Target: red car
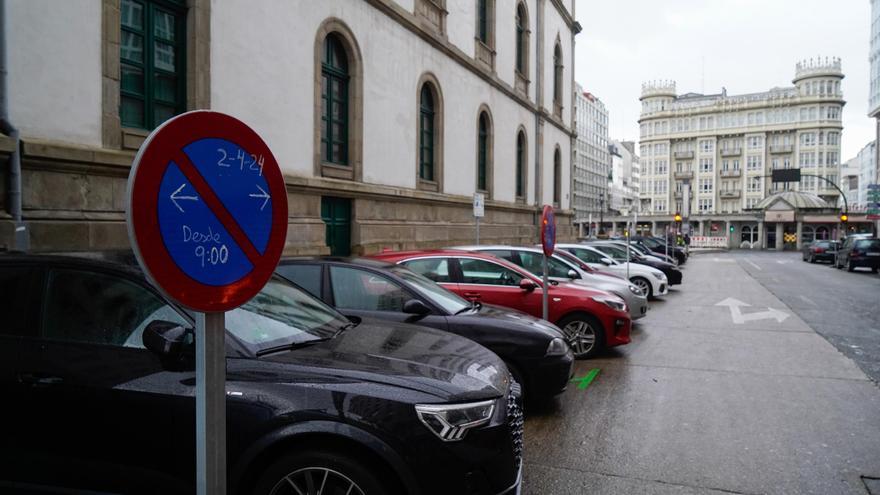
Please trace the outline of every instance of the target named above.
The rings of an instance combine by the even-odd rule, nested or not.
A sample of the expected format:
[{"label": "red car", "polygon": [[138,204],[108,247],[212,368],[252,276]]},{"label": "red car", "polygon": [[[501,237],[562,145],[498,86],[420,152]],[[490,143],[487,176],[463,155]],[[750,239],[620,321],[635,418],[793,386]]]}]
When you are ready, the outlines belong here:
[{"label": "red car", "polygon": [[[542,314],[542,281],[514,264],[487,254],[456,250],[430,250],[426,251],[390,252],[371,256],[372,258],[400,264],[431,279],[446,288],[476,303],[484,303],[516,309],[540,318]],[[631,320],[625,302],[617,296],[607,292],[566,283],[552,283],[549,289],[549,320],[561,328],[576,357],[592,356],[604,348],[630,343]]]}]

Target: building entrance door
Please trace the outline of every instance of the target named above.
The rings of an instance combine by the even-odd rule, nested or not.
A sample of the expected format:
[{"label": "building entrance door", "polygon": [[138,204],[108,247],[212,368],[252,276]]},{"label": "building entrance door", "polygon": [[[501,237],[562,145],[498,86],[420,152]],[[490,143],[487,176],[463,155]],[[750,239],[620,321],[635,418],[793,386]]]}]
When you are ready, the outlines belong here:
[{"label": "building entrance door", "polygon": [[336,256],[349,256],[351,253],[351,200],[346,198],[326,197],[322,197],[321,204],[321,215],[322,219],[325,224],[325,240],[326,244],[330,249],[330,254]]}]

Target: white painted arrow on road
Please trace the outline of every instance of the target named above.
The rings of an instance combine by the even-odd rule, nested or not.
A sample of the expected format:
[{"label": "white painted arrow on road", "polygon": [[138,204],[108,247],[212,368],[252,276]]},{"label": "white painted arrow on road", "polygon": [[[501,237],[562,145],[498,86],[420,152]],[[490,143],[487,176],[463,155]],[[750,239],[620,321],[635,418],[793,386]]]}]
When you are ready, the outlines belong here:
[{"label": "white painted arrow on road", "polygon": [[262,211],[268,202],[271,198],[269,194],[258,185],[255,186],[260,190],[260,194],[254,193],[249,194],[249,197],[264,199],[263,203],[261,206],[260,211]]},{"label": "white painted arrow on road", "polygon": [[186,187],[186,183],[184,183],[176,190],[171,194],[169,198],[181,213],[185,212],[182,207],[178,204],[177,200],[184,200],[197,201],[199,197],[195,196],[182,196],[178,194]]},{"label": "white painted arrow on road", "polygon": [[750,307],[751,305],[733,298],[728,298],[714,305],[717,306],[727,306],[730,310],[732,319],[735,324],[742,324],[749,321],[768,319],[775,319],[779,324],[790,316],[788,313],[777,309],[769,308],[765,311],[746,314],[742,314],[740,307]]}]

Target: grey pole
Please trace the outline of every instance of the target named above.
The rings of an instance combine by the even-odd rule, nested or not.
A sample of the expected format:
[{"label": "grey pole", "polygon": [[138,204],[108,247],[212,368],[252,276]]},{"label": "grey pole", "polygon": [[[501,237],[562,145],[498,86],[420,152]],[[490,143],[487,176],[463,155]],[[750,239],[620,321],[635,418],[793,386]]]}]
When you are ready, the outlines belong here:
[{"label": "grey pole", "polygon": [[476,244],[479,245],[480,243],[480,217],[475,217],[476,229]]},{"label": "grey pole", "polygon": [[226,375],[225,336],[225,312],[204,313],[198,312],[196,316],[196,429],[197,495],[226,495],[226,404],[225,381]]},{"label": "grey pole", "polygon": [[542,304],[542,314],[544,320],[548,320],[548,295],[549,291],[548,270],[548,262],[546,254],[543,257],[543,261],[542,265],[543,269],[543,281]]}]

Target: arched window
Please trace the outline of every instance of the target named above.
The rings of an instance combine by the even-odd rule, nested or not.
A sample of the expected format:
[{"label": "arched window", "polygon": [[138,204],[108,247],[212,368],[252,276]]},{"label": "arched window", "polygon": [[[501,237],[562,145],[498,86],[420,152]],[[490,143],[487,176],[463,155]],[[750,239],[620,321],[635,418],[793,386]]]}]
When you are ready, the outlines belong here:
[{"label": "arched window", "polygon": [[494,29],[495,19],[495,0],[476,0],[475,58],[491,68],[495,67],[495,33]]},{"label": "arched window", "polygon": [[561,153],[558,145],[554,154],[553,177],[553,202],[555,206],[560,206],[561,190]]},{"label": "arched window", "polygon": [[524,200],[525,196],[527,159],[526,138],[524,131],[520,130],[517,136],[516,163],[516,182],[515,195],[517,199]]},{"label": "arched window", "polygon": [[324,39],[323,56],[321,71],[322,77],[321,94],[322,104],[321,127],[321,157],[323,161],[339,165],[349,165],[348,146],[349,71],[348,60],[343,43],[337,34],[331,33]]},{"label": "arched window", "polygon": [[314,49],[314,65],[316,78],[314,88],[314,174],[320,176],[354,180],[362,180],[363,124],[363,62],[357,42],[348,26],[337,18],[328,18],[319,27],[316,34]]},{"label": "arched window", "polygon": [[488,186],[489,182],[488,173],[490,154],[490,126],[488,114],[481,111],[478,122],[478,139],[477,162],[477,191],[488,191]]},{"label": "arched window", "polygon": [[419,178],[428,181],[434,181],[434,139],[435,117],[434,99],[429,84],[425,82],[422,86],[420,97],[419,144]]},{"label": "arched window", "polygon": [[516,14],[516,52],[515,56],[516,62],[516,69],[519,74],[527,77],[528,71],[528,19],[525,5],[521,2],[517,5]]},{"label": "arched window", "polygon": [[489,0],[477,0],[477,36],[480,41],[489,46]]},{"label": "arched window", "polygon": [[554,62],[553,91],[554,114],[561,117],[562,109],[562,95],[563,91],[562,87],[563,71],[562,52],[560,43],[557,41],[554,51],[553,64]]}]

